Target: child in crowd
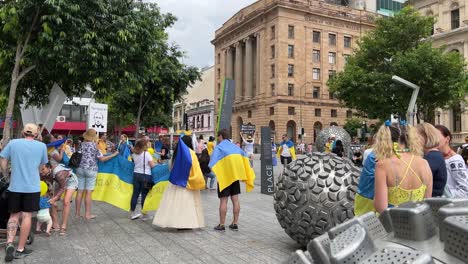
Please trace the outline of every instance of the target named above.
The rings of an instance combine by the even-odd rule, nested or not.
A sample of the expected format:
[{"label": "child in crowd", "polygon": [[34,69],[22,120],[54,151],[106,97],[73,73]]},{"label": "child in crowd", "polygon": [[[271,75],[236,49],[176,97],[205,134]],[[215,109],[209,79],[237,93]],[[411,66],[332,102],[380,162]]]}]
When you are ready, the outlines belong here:
[{"label": "child in crowd", "polygon": [[[37,214],[37,219],[36,230],[37,232],[41,232],[41,225],[44,223],[48,224],[47,225],[45,233],[49,236],[51,235],[52,221],[51,215],[49,210],[51,207],[50,203],[48,202],[50,198],[50,193],[46,190],[49,188],[45,187],[45,188],[41,187],[41,195],[39,204],[40,208],[40,209]],[[44,183],[46,182],[41,182],[41,186],[43,184],[47,186],[48,185]]]},{"label": "child in crowd", "polygon": [[211,170],[208,165],[210,161],[210,156],[207,149],[204,149],[201,154],[199,159],[200,167],[205,178],[205,181],[207,185],[208,183],[208,177],[210,180],[210,184],[206,186],[206,189],[214,190],[216,189],[214,186],[215,181],[216,181],[214,173]]}]

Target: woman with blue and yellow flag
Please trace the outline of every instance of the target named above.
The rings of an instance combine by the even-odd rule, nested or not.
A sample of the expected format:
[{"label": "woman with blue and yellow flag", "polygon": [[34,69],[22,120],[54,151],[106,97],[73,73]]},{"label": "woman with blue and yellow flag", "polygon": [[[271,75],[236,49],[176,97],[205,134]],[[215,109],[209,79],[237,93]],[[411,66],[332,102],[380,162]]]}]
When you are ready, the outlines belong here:
[{"label": "woman with blue and yellow flag", "polygon": [[234,218],[232,222],[229,226],[230,230],[238,231],[238,223],[240,211],[240,206],[238,196],[240,193],[240,181],[246,182],[246,191],[249,192],[254,188],[255,173],[250,165],[249,156],[241,149],[230,141],[229,142],[228,132],[224,129],[218,132],[218,141],[219,143],[215,148],[211,156],[209,166],[214,174],[216,175],[218,182],[218,197],[220,200],[220,222],[214,229],[218,231],[224,231],[227,208],[227,203],[230,196],[233,204],[233,214]]},{"label": "woman with blue and yellow flag", "polygon": [[198,160],[192,146],[192,140],[189,135],[184,135],[179,141],[173,157],[173,167],[171,171],[168,184],[153,221],[153,225],[164,228],[191,229],[204,227],[204,216],[201,201],[200,190],[205,189],[205,182],[204,177],[200,168]]},{"label": "woman with blue and yellow flag", "polygon": [[287,134],[282,135],[282,141],[278,150],[277,156],[280,157],[280,161],[283,165],[286,161],[286,164],[288,164],[294,160],[296,159],[295,147],[293,142],[288,138]]}]

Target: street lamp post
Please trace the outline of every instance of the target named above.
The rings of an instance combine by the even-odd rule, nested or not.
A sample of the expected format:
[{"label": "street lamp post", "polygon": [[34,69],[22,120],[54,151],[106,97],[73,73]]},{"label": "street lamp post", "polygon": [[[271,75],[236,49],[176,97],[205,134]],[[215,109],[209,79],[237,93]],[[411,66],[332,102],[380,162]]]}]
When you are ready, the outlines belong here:
[{"label": "street lamp post", "polygon": [[441,112],[439,111],[436,112],[438,119],[438,123],[440,126],[440,118]]},{"label": "street lamp post", "polygon": [[416,101],[420,88],[419,86],[404,79],[398,76],[394,75],[393,74],[392,79],[393,81],[401,84],[412,89],[413,89],[413,91],[407,111],[407,118],[408,124],[414,125],[414,115],[416,111]]}]

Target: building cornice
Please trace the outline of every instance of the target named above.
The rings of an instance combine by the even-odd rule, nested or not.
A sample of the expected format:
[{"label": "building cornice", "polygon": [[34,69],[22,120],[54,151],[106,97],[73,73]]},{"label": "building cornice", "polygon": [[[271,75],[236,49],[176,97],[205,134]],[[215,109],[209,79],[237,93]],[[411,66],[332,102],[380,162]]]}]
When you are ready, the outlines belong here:
[{"label": "building cornice", "polygon": [[[334,5],[312,0],[308,5],[300,3],[293,3],[282,0],[275,0],[248,14],[239,21],[234,22],[228,26],[224,26],[217,30],[215,34],[215,38],[210,42],[214,45],[222,41],[225,37],[230,36],[236,31],[245,32],[265,24],[267,21],[262,16],[274,11],[276,9],[283,8],[303,13],[307,16],[319,16],[343,22],[357,23],[371,27],[374,27],[373,20],[380,15],[366,11],[356,10],[349,7]],[[232,20],[252,5],[241,10],[228,20],[228,22]],[[251,23],[255,21],[257,23]]]},{"label": "building cornice", "polygon": [[468,33],[468,26],[464,26],[457,29],[446,32],[439,33],[434,35],[427,39],[435,41],[450,37],[459,35],[466,33]]}]

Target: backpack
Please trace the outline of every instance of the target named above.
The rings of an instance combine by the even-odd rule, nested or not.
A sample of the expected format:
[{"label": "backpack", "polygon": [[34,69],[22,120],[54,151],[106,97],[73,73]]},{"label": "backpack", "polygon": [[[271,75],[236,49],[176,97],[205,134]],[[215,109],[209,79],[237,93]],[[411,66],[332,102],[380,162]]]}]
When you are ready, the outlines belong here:
[{"label": "backpack", "polygon": [[468,164],[468,144],[465,144],[464,148],[462,145],[461,157],[462,156],[466,164]]}]

